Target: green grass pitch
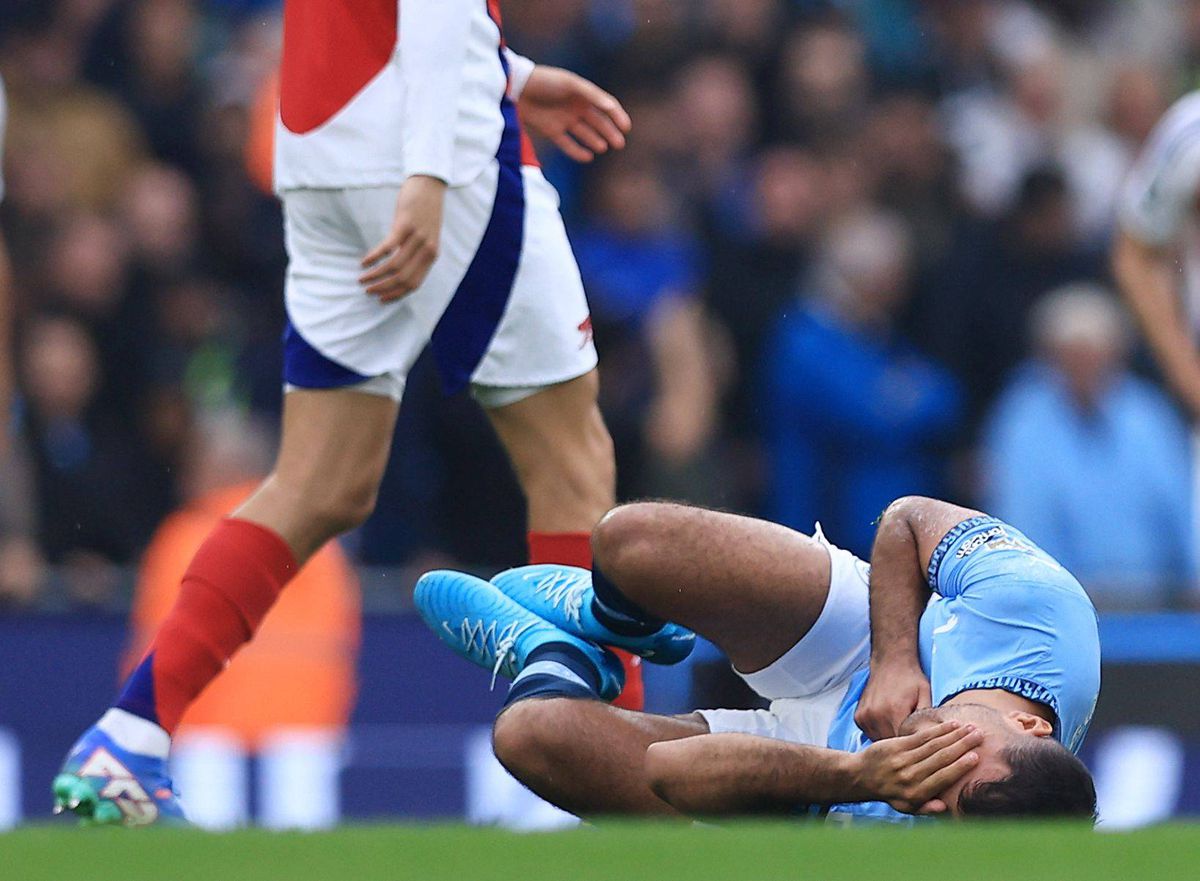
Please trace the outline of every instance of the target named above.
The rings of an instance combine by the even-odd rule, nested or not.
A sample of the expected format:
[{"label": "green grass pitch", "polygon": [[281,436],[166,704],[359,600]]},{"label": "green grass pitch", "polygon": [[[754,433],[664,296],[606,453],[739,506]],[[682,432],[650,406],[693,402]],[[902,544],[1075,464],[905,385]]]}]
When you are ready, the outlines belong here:
[{"label": "green grass pitch", "polygon": [[0,836],[0,877],[6,881],[143,881],[376,881],[508,881],[674,881],[808,879],[815,881],[897,881],[957,878],[966,881],[1022,881],[1031,877],[1070,881],[1167,881],[1200,879],[1200,826],[1174,825],[1121,834],[1055,826],[940,827],[921,829],[867,828],[851,829],[756,823],[712,827],[621,822],[557,833],[519,834],[457,826],[361,826],[311,834],[246,831],[220,835],[180,830],[78,830],[71,828],[31,827]]}]

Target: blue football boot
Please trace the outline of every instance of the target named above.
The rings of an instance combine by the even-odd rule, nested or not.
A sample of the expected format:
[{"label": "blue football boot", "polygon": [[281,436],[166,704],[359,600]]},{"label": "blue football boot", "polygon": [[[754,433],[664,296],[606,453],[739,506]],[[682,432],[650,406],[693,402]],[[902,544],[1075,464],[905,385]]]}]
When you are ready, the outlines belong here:
[{"label": "blue football boot", "polygon": [[131,752],[120,747],[104,732],[93,725],[73,746],[61,770],[52,783],[55,815],[67,811],[75,813],[84,825],[114,825],[139,826],[157,823],[168,825],[186,825],[187,821],[169,776],[165,759]]},{"label": "blue football boot", "polygon": [[548,643],[565,643],[577,648],[593,661],[600,675],[600,697],[605,700],[613,700],[624,686],[624,673],[619,659],[607,649],[572,635],[544,620],[509,598],[492,584],[474,576],[449,570],[435,570],[422,576],[415,587],[414,602],[423,620],[457,654],[492,672],[493,686],[497,675],[513,678],[522,670],[530,653],[539,646]]},{"label": "blue football boot", "polygon": [[669,621],[652,634],[637,636],[623,635],[611,630],[596,619],[592,611],[593,589],[591,571],[582,568],[556,564],[534,564],[506,570],[492,578],[492,583],[509,597],[525,608],[571,634],[599,643],[623,649],[652,663],[666,665],[679,663],[690,655],[695,645],[695,633]]}]

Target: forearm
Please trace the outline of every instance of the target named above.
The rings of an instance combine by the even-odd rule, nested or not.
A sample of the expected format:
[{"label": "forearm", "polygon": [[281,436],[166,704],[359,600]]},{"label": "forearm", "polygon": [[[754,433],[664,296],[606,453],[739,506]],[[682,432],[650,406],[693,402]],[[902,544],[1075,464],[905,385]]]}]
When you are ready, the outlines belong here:
[{"label": "forearm", "polygon": [[1195,396],[1200,392],[1200,358],[1185,319],[1180,313],[1175,266],[1168,252],[1145,245],[1125,234],[1121,234],[1114,250],[1113,269],[1121,291],[1147,340],[1167,380],[1195,412],[1200,402]]},{"label": "forearm", "polygon": [[651,322],[650,340],[653,352],[657,392],[648,426],[652,443],[661,457],[676,462],[686,461],[701,452],[711,436],[716,415],[718,380],[713,347],[709,343],[702,306],[693,300],[672,299]]},{"label": "forearm", "polygon": [[399,62],[405,83],[404,114],[404,150],[406,171],[410,176],[423,175],[449,182],[453,174],[454,144],[458,102],[462,86],[472,14],[474,9],[473,0],[405,0],[399,4],[400,40]]},{"label": "forearm", "polygon": [[917,660],[918,623],[932,594],[926,575],[934,550],[945,535],[958,524],[983,512],[934,499],[910,495],[893,502],[881,517],[872,551],[869,589],[872,648],[872,663]]},{"label": "forearm", "polygon": [[742,734],[710,734],[651,745],[646,754],[647,781],[658,796],[685,814],[714,815],[791,812],[804,806],[870,800],[873,796],[863,789],[854,754]]},{"label": "forearm", "polygon": [[918,661],[918,633],[919,621],[931,594],[921,562],[918,538],[912,524],[912,517],[921,500],[905,498],[893,503],[881,517],[872,551],[869,590],[872,664]]}]

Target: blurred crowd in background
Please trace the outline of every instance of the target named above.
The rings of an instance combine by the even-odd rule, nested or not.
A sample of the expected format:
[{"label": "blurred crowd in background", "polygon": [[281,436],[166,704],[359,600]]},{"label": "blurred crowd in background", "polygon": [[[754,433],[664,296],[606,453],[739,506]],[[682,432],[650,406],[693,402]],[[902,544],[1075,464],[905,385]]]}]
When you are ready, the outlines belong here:
[{"label": "blurred crowd in background", "polygon": [[[875,517],[894,496],[937,494],[1011,519],[1073,570],[1104,605],[1146,607],[1194,603],[1197,572],[1188,419],[1155,382],[1108,275],[1107,252],[1122,181],[1138,149],[1171,100],[1200,83],[1200,1],[1180,0],[506,0],[507,39],[518,53],[581,72],[622,98],[635,123],[627,150],[579,167],[542,145],[540,159],[557,188],[590,299],[602,370],[602,405],[617,446],[621,497],[661,496],[759,514],[808,531],[817,519],[834,542],[867,555]],[[280,215],[254,148],[281,39],[277,3],[234,0],[6,0],[0,23],[0,65],[10,101],[1,228],[11,255],[15,377],[0,480],[0,604],[10,608],[119,604],[123,581],[163,517],[189,500],[262,474],[280,404],[283,249]],[[450,561],[492,567],[524,562],[521,497],[484,420],[467,397],[444,399],[424,364],[412,376],[377,514],[348,544],[358,563],[412,570]]]}]

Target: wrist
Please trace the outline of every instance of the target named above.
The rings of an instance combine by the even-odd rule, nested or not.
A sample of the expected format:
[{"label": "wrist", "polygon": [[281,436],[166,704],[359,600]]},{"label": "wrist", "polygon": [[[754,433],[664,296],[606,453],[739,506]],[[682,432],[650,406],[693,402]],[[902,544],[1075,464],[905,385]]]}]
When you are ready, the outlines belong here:
[{"label": "wrist", "polygon": [[867,765],[864,752],[854,753],[841,753],[837,765],[837,772],[839,783],[838,789],[840,800],[844,802],[859,802],[872,800],[875,796],[867,782]]},{"label": "wrist", "polygon": [[916,646],[903,648],[891,647],[872,647],[870,655],[870,665],[873,670],[880,668],[903,669],[920,668],[919,657]]}]

